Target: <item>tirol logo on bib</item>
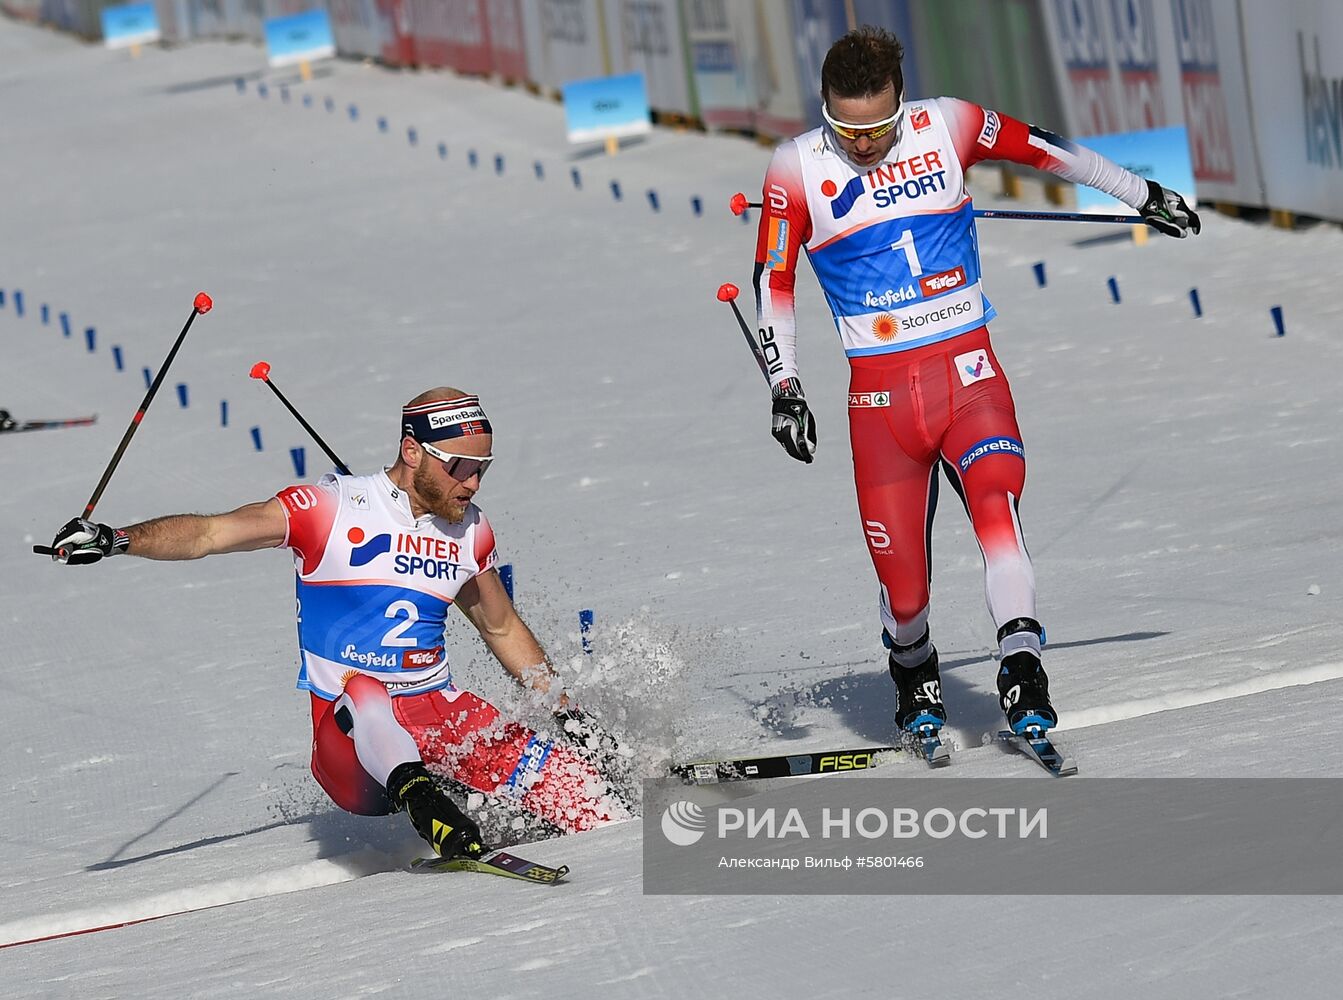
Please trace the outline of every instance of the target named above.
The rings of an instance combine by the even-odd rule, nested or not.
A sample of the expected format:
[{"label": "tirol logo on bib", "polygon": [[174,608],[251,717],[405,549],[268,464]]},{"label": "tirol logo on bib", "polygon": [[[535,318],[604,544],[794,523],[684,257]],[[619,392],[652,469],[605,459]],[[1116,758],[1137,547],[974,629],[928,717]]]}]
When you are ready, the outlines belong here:
[{"label": "tirol logo on bib", "polygon": [[996,372],[989,359],[986,351],[981,349],[956,356],[953,361],[963,386],[968,386],[975,382],[981,381],[995,376]]}]

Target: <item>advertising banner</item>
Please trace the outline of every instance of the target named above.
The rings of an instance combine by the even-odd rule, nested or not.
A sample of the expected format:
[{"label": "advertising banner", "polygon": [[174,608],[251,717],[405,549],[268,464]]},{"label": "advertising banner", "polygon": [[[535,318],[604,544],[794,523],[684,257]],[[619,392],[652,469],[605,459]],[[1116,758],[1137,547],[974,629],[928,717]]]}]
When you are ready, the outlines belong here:
[{"label": "advertising banner", "polygon": [[[1065,132],[1067,128],[1054,70],[1044,54],[1046,32],[1039,4],[1028,0],[947,0],[941,4],[916,6],[913,19],[915,36],[907,44],[905,62],[907,94],[912,97],[956,96],[1029,122]],[[911,63],[910,52],[918,52],[918,60]],[[975,58],[966,58],[966,52],[974,52]],[[1033,58],[1022,58],[1022,53],[1031,53]],[[918,75],[910,76],[911,66]]]},{"label": "advertising banner", "polygon": [[1343,222],[1343,4],[1287,0],[1275,5],[1244,4],[1245,45],[1254,123],[1268,206]]},{"label": "advertising banner", "polygon": [[0,10],[11,17],[31,21],[39,21],[42,5],[42,0],[0,0]]},{"label": "advertising banner", "polygon": [[338,53],[345,55],[377,58],[382,56],[386,35],[383,19],[374,0],[326,0]]},{"label": "advertising banner", "polygon": [[491,72],[492,62],[487,20],[483,7],[484,0],[404,0],[408,14],[415,62],[421,66],[450,68],[459,72],[485,75]]},{"label": "advertising banner", "polygon": [[269,66],[281,67],[333,57],[336,50],[329,17],[325,10],[318,9],[303,13],[286,15],[267,19],[264,23],[265,42],[267,47]]},{"label": "advertising banner", "polygon": [[130,47],[160,41],[161,35],[157,13],[152,0],[147,2],[106,7],[100,12],[105,47],[110,49]]},{"label": "advertising banner", "polygon": [[1110,37],[1106,0],[1043,0],[1049,37],[1064,99],[1067,135],[1081,137],[1122,131],[1118,97],[1111,72]]},{"label": "advertising banner", "polygon": [[570,81],[610,75],[611,65],[605,46],[604,25],[600,16],[598,0],[523,0],[524,36],[528,51],[528,68],[531,80],[557,93]]},{"label": "advertising banner", "polygon": [[[1088,137],[1085,145],[1143,178],[1157,181],[1167,188],[1179,192],[1191,206],[1198,202],[1186,128],[1182,125],[1158,129]],[[1076,185],[1078,211],[1111,214],[1132,214],[1137,219],[1136,210],[1100,191],[1083,185]]]},{"label": "advertising banner", "polygon": [[612,74],[637,73],[642,74],[651,106],[660,111],[696,116],[697,109],[688,74],[679,3],[674,0],[604,0],[605,32]]},{"label": "advertising banner", "polygon": [[484,7],[487,15],[490,54],[493,71],[507,80],[520,81],[528,78],[527,52],[524,36],[524,24],[518,0],[487,0]]},{"label": "advertising banner", "polygon": [[1195,174],[1203,197],[1252,205],[1266,205],[1265,194],[1257,163],[1252,120],[1241,53],[1240,4],[1202,0],[1170,0],[1177,48],[1184,119],[1188,127]]},{"label": "advertising banner", "polygon": [[618,76],[596,78],[568,83],[563,90],[567,137],[571,143],[601,142],[607,139],[645,133],[651,130],[648,99],[642,74],[635,73]]}]

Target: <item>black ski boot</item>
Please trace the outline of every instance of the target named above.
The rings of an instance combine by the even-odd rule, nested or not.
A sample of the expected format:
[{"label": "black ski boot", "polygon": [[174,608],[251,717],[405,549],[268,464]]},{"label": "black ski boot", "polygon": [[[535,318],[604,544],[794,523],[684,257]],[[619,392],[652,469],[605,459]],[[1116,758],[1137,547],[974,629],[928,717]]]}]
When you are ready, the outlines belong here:
[{"label": "black ski boot", "polygon": [[[941,696],[937,651],[928,640],[928,631],[918,641],[907,646],[898,645],[888,632],[883,632],[883,642],[890,650],[888,668],[897,690],[896,721],[902,731],[914,734],[926,733],[930,729],[936,732],[945,724],[947,716]],[[901,655],[917,650],[921,646],[927,646],[927,656],[914,667],[902,666],[898,659]]]},{"label": "black ski boot", "polygon": [[[1019,618],[1003,626],[998,635],[1004,653],[997,676],[997,686],[1000,697],[1000,705],[1004,712],[1010,729],[1019,736],[1033,729],[1042,733],[1056,725],[1058,719],[1049,697],[1047,676],[1042,666],[1038,652],[1038,640],[1042,631],[1039,623],[1032,619]],[[1018,642],[1004,641],[1015,635],[1021,636]],[[1035,642],[1028,638],[1033,633]]]},{"label": "black ski boot", "polygon": [[0,409],[0,432],[9,431],[13,429],[17,426],[17,422],[12,417],[8,410]]},{"label": "black ski boot", "polygon": [[465,856],[475,858],[485,853],[478,826],[458,808],[455,803],[439,789],[432,776],[422,762],[415,761],[398,765],[389,776],[387,786],[388,794],[395,811],[406,810],[417,833],[432,846],[441,857],[448,858]]}]

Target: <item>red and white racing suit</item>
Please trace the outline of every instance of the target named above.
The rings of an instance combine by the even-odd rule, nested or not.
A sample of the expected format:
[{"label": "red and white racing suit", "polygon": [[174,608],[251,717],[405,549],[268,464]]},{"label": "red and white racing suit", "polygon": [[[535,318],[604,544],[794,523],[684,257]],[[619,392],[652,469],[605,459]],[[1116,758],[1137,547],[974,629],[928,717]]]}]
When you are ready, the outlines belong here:
[{"label": "red and white racing suit", "polygon": [[287,487],[277,495],[289,521],[284,545],[294,551],[301,664],[297,686],[311,693],[313,728],[312,773],[335,803],[350,812],[375,816],[391,811],[384,784],[399,763],[418,760],[477,791],[515,797],[522,807],[567,831],[584,830],[615,816],[603,795],[606,784],[594,767],[567,745],[553,743],[520,724],[503,720],[495,706],[453,685],[444,638],[445,619],[461,588],[479,574],[493,571],[496,561],[494,534],[483,513],[473,503],[457,525],[433,515],[413,516],[407,497],[384,472],[369,477],[326,476],[316,484]]},{"label": "red and white racing suit", "polygon": [[755,267],[759,335],[773,386],[797,376],[794,283],[799,251],[805,249],[829,305],[850,365],[849,422],[860,517],[878,578],[882,624],[898,645],[913,646],[926,632],[929,595],[929,544],[939,462],[965,501],[985,563],[987,602],[996,625],[1035,615],[1035,580],[1016,511],[1025,479],[1025,459],[1012,396],[984,325],[996,314],[981,289],[981,270],[971,200],[964,187],[966,168],[985,159],[1017,161],[1096,188],[1136,207],[1147,198],[1144,180],[1097,154],[1046,131],[965,101],[946,97],[906,103],[899,138],[881,164],[859,169],[847,159],[827,128],[815,129],[778,146],[765,176]]}]

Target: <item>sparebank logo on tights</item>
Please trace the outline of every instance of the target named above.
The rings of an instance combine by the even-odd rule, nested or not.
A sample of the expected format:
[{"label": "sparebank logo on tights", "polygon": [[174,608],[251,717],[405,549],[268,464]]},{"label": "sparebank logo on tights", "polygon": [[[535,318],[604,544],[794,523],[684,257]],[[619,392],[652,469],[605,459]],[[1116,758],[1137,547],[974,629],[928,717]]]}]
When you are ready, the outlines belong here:
[{"label": "sparebank logo on tights", "polygon": [[958,465],[962,473],[966,472],[976,461],[987,456],[997,454],[1013,455],[1024,460],[1024,448],[1021,442],[1013,438],[1002,436],[982,440],[971,446],[959,459]]}]

